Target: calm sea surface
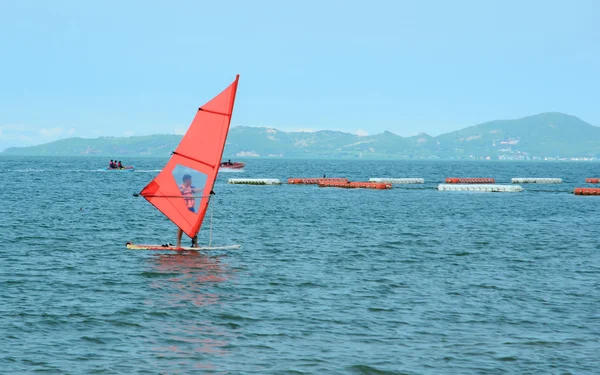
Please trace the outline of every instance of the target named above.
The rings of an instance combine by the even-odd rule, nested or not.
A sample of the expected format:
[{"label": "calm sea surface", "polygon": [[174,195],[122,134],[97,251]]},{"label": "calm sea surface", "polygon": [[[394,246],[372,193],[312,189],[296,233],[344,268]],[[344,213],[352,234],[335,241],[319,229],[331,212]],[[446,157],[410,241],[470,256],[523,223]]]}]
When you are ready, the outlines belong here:
[{"label": "calm sea surface", "polygon": [[[106,158],[54,158],[0,157],[0,373],[141,374],[562,374],[598,373],[600,368],[600,197],[579,197],[568,193],[588,177],[600,177],[600,163],[416,162],[248,160],[245,173],[221,173],[215,187],[213,245],[242,244],[239,250],[204,253],[163,253],[126,250],[125,242],[150,243],[175,242],[176,227],[142,198],[133,198],[163,166],[167,159],[145,158],[127,160],[139,169],[133,173],[100,172]],[[428,183],[385,191],[349,190],[308,186],[243,186],[226,184],[231,177],[312,177],[324,174],[362,180],[374,177],[424,177]],[[566,182],[560,185],[524,185],[524,193],[500,194],[438,192],[433,187],[448,177],[494,177],[498,183],[509,183],[511,177],[562,177]],[[208,242],[207,224],[199,239]]]}]

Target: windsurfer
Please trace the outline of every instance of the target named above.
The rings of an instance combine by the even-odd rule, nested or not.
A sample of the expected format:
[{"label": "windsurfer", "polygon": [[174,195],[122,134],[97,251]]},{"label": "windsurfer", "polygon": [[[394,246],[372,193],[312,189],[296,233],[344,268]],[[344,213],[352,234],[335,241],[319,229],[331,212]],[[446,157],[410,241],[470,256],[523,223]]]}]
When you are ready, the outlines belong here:
[{"label": "windsurfer", "polygon": [[[202,189],[195,188],[192,184],[192,178],[189,174],[185,174],[182,179],[182,183],[179,187],[181,193],[184,198],[184,201],[189,211],[195,213],[195,202],[194,193],[201,193]],[[176,249],[181,247],[181,240],[183,232],[182,228],[178,228]],[[197,235],[192,238],[192,247],[198,247],[197,239]]]},{"label": "windsurfer", "polygon": [[[162,170],[138,195],[143,197],[160,211],[178,227],[178,236],[175,250],[183,250],[181,246],[181,238],[184,231],[192,240],[192,245],[199,246],[196,236],[199,232],[205,218],[210,201],[211,192],[218,174],[219,166],[226,160],[222,159],[234,105],[239,76],[236,76],[236,80],[219,94],[209,101],[206,105],[199,107],[188,130],[177,147],[169,161]],[[198,186],[194,187],[192,181],[192,176]],[[209,240],[209,248],[212,239],[210,235]],[[182,179],[185,173],[189,174]],[[181,173],[182,169],[187,172]]]}]

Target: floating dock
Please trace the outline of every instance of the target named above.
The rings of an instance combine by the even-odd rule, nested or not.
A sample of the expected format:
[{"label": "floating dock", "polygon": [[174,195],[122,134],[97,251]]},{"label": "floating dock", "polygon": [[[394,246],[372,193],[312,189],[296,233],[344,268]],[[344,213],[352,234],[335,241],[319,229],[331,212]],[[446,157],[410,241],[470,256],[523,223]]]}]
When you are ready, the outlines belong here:
[{"label": "floating dock", "polygon": [[233,178],[228,180],[229,185],[230,184],[235,184],[258,185],[281,185],[281,183],[279,179],[275,179],[253,178]]},{"label": "floating dock", "polygon": [[518,185],[507,185],[485,184],[478,185],[476,184],[442,184],[438,185],[438,191],[462,191],[485,192],[519,192],[523,191],[522,187]]},{"label": "floating dock", "polygon": [[586,178],[586,183],[596,184],[600,183],[600,178]]},{"label": "floating dock", "polygon": [[600,188],[575,188],[573,192],[573,194],[578,195],[596,195],[596,196],[600,195]]},{"label": "floating dock", "polygon": [[393,188],[391,183],[366,182],[342,182],[326,181],[318,184],[319,187],[326,187],[349,188],[353,188],[374,189],[381,190]]},{"label": "floating dock", "polygon": [[445,179],[445,183],[448,184],[494,184],[495,180],[492,178],[461,178],[451,177]]},{"label": "floating dock", "polygon": [[397,184],[424,184],[424,179],[422,178],[370,178],[370,182],[386,183]]},{"label": "floating dock", "polygon": [[559,184],[563,182],[564,181],[560,178],[512,178],[512,183],[515,184]]},{"label": "floating dock", "polygon": [[287,181],[288,184],[316,184],[330,182],[348,183],[350,181],[346,178],[289,178]]}]

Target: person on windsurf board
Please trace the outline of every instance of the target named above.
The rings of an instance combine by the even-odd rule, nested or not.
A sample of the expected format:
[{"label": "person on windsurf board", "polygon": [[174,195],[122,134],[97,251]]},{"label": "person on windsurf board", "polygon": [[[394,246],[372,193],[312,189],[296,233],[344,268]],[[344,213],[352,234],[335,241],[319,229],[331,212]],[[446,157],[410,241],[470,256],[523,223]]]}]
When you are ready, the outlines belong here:
[{"label": "person on windsurf board", "polygon": [[[179,187],[181,193],[184,198],[184,201],[188,210],[196,214],[195,207],[196,201],[194,197],[194,193],[202,193],[202,188],[195,188],[192,184],[192,178],[189,174],[185,174],[182,179],[182,183]],[[178,228],[177,237],[177,241],[176,248],[181,248],[181,240],[183,232],[182,228]],[[197,239],[197,235],[192,238],[192,247],[198,247]]]},{"label": "person on windsurf board", "polygon": [[[178,227],[177,246],[148,245],[127,243],[126,248],[134,250],[186,250],[191,248],[180,246],[183,233],[192,238],[193,250],[239,249],[240,245],[224,246],[212,246],[212,236],[209,236],[208,247],[200,247],[196,238],[205,218],[221,163],[233,112],[239,77],[237,74],[234,82],[212,99],[199,107],[189,127],[164,168],[138,193],[133,195],[143,197]],[[192,183],[192,176],[195,183],[197,187]],[[198,172],[197,176],[192,171]]]}]

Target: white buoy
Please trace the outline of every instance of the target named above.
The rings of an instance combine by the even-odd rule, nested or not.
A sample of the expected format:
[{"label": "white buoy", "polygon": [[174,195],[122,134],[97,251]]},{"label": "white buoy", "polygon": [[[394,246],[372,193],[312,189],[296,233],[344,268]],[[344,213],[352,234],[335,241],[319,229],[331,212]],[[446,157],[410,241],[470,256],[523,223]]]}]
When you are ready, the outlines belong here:
[{"label": "white buoy", "polygon": [[401,184],[424,184],[424,179],[422,178],[370,178],[369,181],[372,182],[384,183]]},{"label": "white buoy", "polygon": [[523,191],[522,187],[518,185],[507,185],[485,184],[442,184],[438,185],[438,191],[462,191],[485,192],[519,192]]},{"label": "white buoy", "polygon": [[281,185],[281,183],[279,179],[274,179],[252,178],[233,178],[228,180],[229,185],[230,184],[236,184],[259,185]]},{"label": "white buoy", "polygon": [[561,178],[512,178],[512,183],[514,184],[518,183],[525,184],[523,183],[538,184],[559,184],[563,182]]}]

